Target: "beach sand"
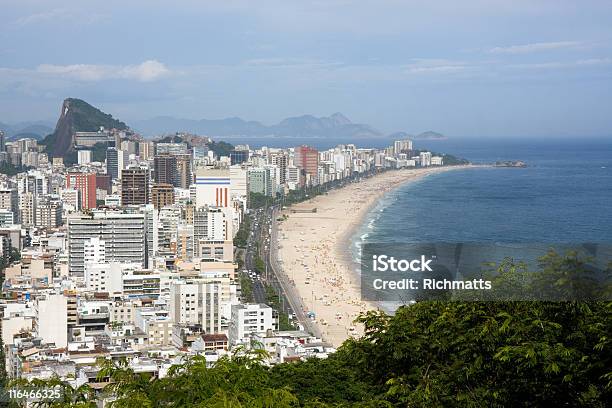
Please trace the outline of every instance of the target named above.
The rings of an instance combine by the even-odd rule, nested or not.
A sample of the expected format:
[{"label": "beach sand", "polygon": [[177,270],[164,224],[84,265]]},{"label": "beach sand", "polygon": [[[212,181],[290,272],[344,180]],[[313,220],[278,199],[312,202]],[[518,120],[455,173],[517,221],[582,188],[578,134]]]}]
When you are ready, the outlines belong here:
[{"label": "beach sand", "polygon": [[[281,213],[289,218],[278,223],[278,256],[283,268],[283,272],[299,294],[303,310],[315,312],[316,322],[325,341],[337,347],[350,336],[357,337],[363,335],[363,328],[352,321],[362,312],[376,309],[376,305],[361,300],[358,266],[353,262],[350,247],[350,240],[356,229],[361,226],[370,209],[386,193],[404,184],[418,180],[425,176],[471,166],[442,167],[388,171],[332,191],[302,203],[291,206]],[[316,207],[317,212],[300,213],[293,210],[309,210]]]}]

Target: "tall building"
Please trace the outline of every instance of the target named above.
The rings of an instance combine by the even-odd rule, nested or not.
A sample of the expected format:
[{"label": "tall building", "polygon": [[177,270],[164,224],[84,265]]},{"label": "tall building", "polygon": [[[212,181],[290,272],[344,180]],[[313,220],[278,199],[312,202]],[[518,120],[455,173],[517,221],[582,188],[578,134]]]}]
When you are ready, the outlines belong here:
[{"label": "tall building", "polygon": [[195,186],[196,195],[195,200],[196,207],[207,206],[230,207],[230,196],[229,192],[231,184],[230,174],[229,169],[212,169],[199,169],[196,171]]},{"label": "tall building", "polygon": [[421,152],[420,155],[420,163],[422,167],[427,167],[431,165],[432,156],[431,152]]},{"label": "tall building", "polygon": [[231,199],[242,197],[247,197],[248,193],[248,181],[247,170],[238,165],[230,167],[230,177]]},{"label": "tall building", "polygon": [[249,336],[253,334],[264,334],[269,330],[274,330],[278,329],[274,315],[273,309],[269,306],[264,304],[240,304],[231,306],[231,316],[229,330],[229,339],[232,344],[238,344],[242,342],[249,342]]},{"label": "tall building", "polygon": [[175,156],[166,154],[155,156],[154,161],[155,178],[155,182],[158,183],[170,184],[176,187],[177,183],[177,160]]},{"label": "tall building", "polygon": [[248,161],[249,157],[249,150],[234,150],[230,152],[230,157],[231,165],[235,165],[244,163]]},{"label": "tall building", "polygon": [[154,184],[151,190],[151,202],[157,210],[163,207],[174,204],[174,187],[169,184]]},{"label": "tall building", "polygon": [[176,253],[176,246],[177,230],[181,217],[181,212],[180,208],[174,207],[166,207],[160,209],[158,216],[158,220],[156,225],[157,237],[155,252],[156,255],[168,255]]},{"label": "tall building", "polygon": [[126,166],[128,162],[128,156],[127,152],[119,149],[115,147],[108,147],[106,153],[106,160],[107,174],[110,176],[111,180],[120,179],[122,174],[121,172]]},{"label": "tall building", "polygon": [[123,140],[120,145],[121,149],[121,150],[125,151],[128,155],[135,155],[137,152],[137,144],[135,141],[129,140]]},{"label": "tall building", "polygon": [[310,178],[310,184],[317,184],[318,167],[319,161],[318,151],[311,147],[303,145],[295,148],[295,165],[299,168],[301,172],[304,177],[304,182],[308,183]]},{"label": "tall building", "polygon": [[121,187],[121,199],[122,205],[140,205],[149,203],[149,173],[148,169],[142,168],[130,168],[122,170]]},{"label": "tall building", "polygon": [[18,193],[16,189],[0,189],[0,208],[12,212],[14,217],[14,221],[18,223],[19,209],[19,197]]},{"label": "tall building", "polygon": [[75,212],[81,210],[81,195],[79,190],[73,189],[62,189],[60,192],[60,196],[63,203],[63,207],[69,212]]},{"label": "tall building", "polygon": [[68,343],[68,299],[64,296],[60,294],[47,294],[46,296],[37,298],[34,304],[35,322],[33,329],[42,340],[42,343],[53,344],[58,348],[66,347]]},{"label": "tall building", "polygon": [[78,153],[78,164],[87,164],[91,162],[92,160],[92,151],[90,150],[78,150],[77,155]]},{"label": "tall building", "polygon": [[81,209],[91,209],[96,208],[96,173],[68,173],[66,180],[66,188],[80,190],[81,202]]},{"label": "tall building", "polygon": [[258,168],[253,168],[248,170],[248,180],[249,192],[262,194],[269,196],[274,196],[278,190],[279,169],[274,165],[265,165],[264,167]]},{"label": "tall building", "polygon": [[6,151],[6,147],[5,132],[1,130],[0,131],[0,152],[4,152]]},{"label": "tall building", "polygon": [[267,171],[263,168],[252,168],[247,171],[248,179],[248,184],[249,192],[258,194],[267,195]]},{"label": "tall building", "polygon": [[219,280],[197,279],[190,279],[173,282],[171,286],[170,295],[170,316],[174,324],[200,325],[205,333],[219,333],[222,329],[222,310],[226,303],[222,299],[229,294],[224,293],[224,283]]},{"label": "tall building", "polygon": [[227,220],[226,213],[221,208],[215,207],[200,207],[194,211],[194,238],[196,241],[200,239],[219,241],[223,241],[232,238],[228,237],[229,227],[231,224],[231,220]]},{"label": "tall building", "polygon": [[150,141],[139,141],[138,144],[138,153],[141,160],[148,161],[148,160],[153,158],[155,154],[155,146],[154,142]]},{"label": "tall building", "polygon": [[31,192],[24,192],[19,195],[19,210],[20,208],[19,218],[20,222],[23,226],[28,227],[35,226],[36,204],[37,204],[36,195]]},{"label": "tall building", "polygon": [[271,159],[271,164],[276,165],[279,169],[279,178],[278,182],[283,186],[287,181],[287,171],[289,164],[289,158],[287,154],[282,152],[272,154]]},{"label": "tall building", "polygon": [[193,181],[192,162],[192,155],[188,154],[181,154],[175,155],[176,159],[177,173],[176,183],[175,186],[180,188],[187,189],[189,188]]},{"label": "tall building", "polygon": [[148,242],[146,238],[147,225],[144,214],[138,213],[129,214],[116,211],[99,211],[95,210],[91,215],[77,214],[68,215],[68,238],[69,272],[77,276],[84,276],[85,241],[96,237],[105,243],[105,259],[110,262],[137,263],[144,267],[148,267]]},{"label": "tall building", "polygon": [[[232,246],[233,228],[230,209],[215,207],[201,207],[194,210],[193,221],[193,253],[194,257],[211,258],[224,260],[233,254],[231,250]],[[229,244],[229,251],[225,244]]]},{"label": "tall building", "polygon": [[35,209],[35,226],[43,228],[56,228],[62,224],[62,204],[59,200],[51,198],[47,196],[43,196],[38,198]]},{"label": "tall building", "polygon": [[393,152],[395,156],[399,155],[401,153],[409,154],[410,155],[413,149],[413,145],[412,140],[408,139],[403,140],[395,141],[394,142]]},{"label": "tall building", "polygon": [[13,212],[5,209],[0,209],[0,226],[7,225],[11,225],[15,223],[15,218]]},{"label": "tall building", "polygon": [[108,147],[106,153],[106,162],[107,174],[110,176],[111,180],[117,179],[119,178],[118,159],[118,150],[114,147]]}]

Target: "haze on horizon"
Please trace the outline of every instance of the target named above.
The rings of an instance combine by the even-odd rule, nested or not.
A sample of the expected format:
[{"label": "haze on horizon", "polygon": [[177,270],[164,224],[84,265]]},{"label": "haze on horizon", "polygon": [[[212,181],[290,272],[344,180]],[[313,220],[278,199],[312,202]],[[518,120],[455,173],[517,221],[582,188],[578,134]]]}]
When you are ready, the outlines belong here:
[{"label": "haze on horizon", "polygon": [[432,2],[389,0],[288,0],[178,1],[171,3],[154,0],[145,1],[1,0],[3,17],[0,26],[0,123],[57,118],[63,98],[78,97],[127,122],[163,115],[191,119],[237,117],[272,124],[290,116],[306,114],[326,116],[339,111],[356,123],[368,123],[384,132],[403,131],[417,133],[431,129],[452,137],[479,136],[611,136],[612,132],[612,12],[611,1],[445,0]]}]

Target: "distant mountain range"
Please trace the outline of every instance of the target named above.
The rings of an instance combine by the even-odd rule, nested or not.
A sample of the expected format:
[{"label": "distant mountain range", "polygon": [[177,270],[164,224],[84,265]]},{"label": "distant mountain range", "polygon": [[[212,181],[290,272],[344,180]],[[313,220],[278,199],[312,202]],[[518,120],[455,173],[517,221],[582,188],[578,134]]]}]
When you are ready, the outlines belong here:
[{"label": "distant mountain range", "polygon": [[412,135],[405,132],[396,132],[387,136],[391,139],[397,140],[402,139],[425,140],[442,140],[447,139],[447,137],[439,133],[431,131],[427,131],[416,135]]},{"label": "distant mountain range", "polygon": [[[354,123],[341,113],[335,113],[328,117],[318,117],[307,115],[287,118],[275,125],[266,125],[256,121],[249,121],[236,117],[215,120],[205,119],[197,120],[176,118],[168,116],[162,116],[133,123],[132,129],[146,136],[155,136],[186,132],[217,138],[237,136],[244,137],[278,137],[299,139],[305,143],[310,138],[331,138],[348,142],[378,138],[394,140],[409,138],[416,139],[445,139],[446,137],[431,130],[414,136],[403,131],[387,135],[366,124]],[[0,129],[4,130],[9,140],[21,137],[31,137],[41,140],[41,144],[47,146],[46,151],[53,157],[75,156],[73,134],[78,131],[95,131],[101,126],[123,130],[128,128],[128,125],[82,100],[74,98],[67,98],[63,102],[59,118],[54,130],[44,121],[22,123],[11,125],[0,123]]]},{"label": "distant mountain range", "polygon": [[45,137],[45,136],[53,131],[52,124],[46,121],[32,121],[30,122],[21,122],[13,124],[8,124],[0,122],[0,130],[4,131],[7,140],[14,140],[22,138],[33,138],[39,140]]},{"label": "distant mountain range", "polygon": [[136,131],[148,136],[181,131],[216,137],[240,136],[255,137],[270,136],[300,138],[318,137],[323,138],[329,137],[366,138],[385,136],[380,132],[369,125],[354,123],[340,113],[335,113],[328,117],[317,117],[309,115],[287,118],[277,124],[268,126],[256,121],[249,121],[236,117],[215,120],[203,119],[199,120],[181,119],[166,116],[162,116],[147,120],[138,121],[133,124]]}]

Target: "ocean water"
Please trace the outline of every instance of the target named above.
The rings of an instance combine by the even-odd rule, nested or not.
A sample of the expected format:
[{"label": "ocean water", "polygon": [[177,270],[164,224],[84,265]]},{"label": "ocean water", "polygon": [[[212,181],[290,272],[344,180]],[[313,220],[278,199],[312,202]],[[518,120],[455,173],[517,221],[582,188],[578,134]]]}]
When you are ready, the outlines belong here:
[{"label": "ocean water", "polygon": [[527,162],[528,168],[485,168],[457,170],[426,177],[417,182],[403,186],[385,195],[372,210],[362,226],[353,237],[352,246],[353,255],[358,258],[362,242],[390,243],[403,242],[561,243],[591,242],[612,243],[612,140],[596,140],[502,141],[490,142],[473,141],[440,141],[422,142],[432,150],[452,153],[478,163],[492,162],[498,160],[522,160]]}]

